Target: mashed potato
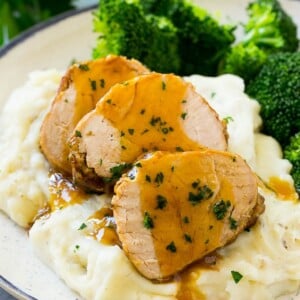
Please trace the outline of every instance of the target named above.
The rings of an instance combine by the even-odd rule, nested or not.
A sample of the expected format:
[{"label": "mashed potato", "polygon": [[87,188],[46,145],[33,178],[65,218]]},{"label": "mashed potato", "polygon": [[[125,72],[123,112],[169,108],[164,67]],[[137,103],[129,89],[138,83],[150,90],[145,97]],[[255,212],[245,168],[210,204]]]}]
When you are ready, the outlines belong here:
[{"label": "mashed potato", "polygon": [[[201,269],[196,282],[199,289],[209,299],[275,299],[290,293],[296,293],[300,286],[300,230],[299,226],[300,212],[299,205],[292,201],[285,201],[269,190],[261,187],[260,192],[265,198],[266,210],[257,223],[250,231],[242,233],[235,242],[218,251],[223,258],[217,260],[216,270]],[[36,221],[30,231],[30,241],[39,257],[61,277],[69,287],[86,299],[175,299],[179,283],[154,284],[144,278],[136,271],[118,246],[103,245],[79,230],[81,224],[107,201],[107,196],[92,196],[81,205],[76,204],[54,212],[49,216]],[[45,203],[48,195],[47,174],[47,164],[38,149],[38,132],[41,121],[56,90],[60,74],[53,71],[32,73],[26,86],[14,93],[2,116],[9,134],[2,134],[1,138],[5,146],[1,150],[9,159],[1,164],[1,195],[6,196],[1,199],[0,207],[14,220],[25,227],[30,222],[38,207]],[[259,104],[245,95],[243,81],[236,76],[228,75],[212,78],[195,75],[187,78],[215,109],[221,117],[228,121],[229,149],[243,156],[261,178],[267,182],[274,176],[293,183],[289,173],[291,166],[287,161],[282,159],[280,147],[275,140],[258,132],[261,122],[259,115]],[[234,282],[230,271],[239,272],[243,277],[238,283]],[[18,125],[8,121],[13,117],[6,116],[5,111],[22,121]],[[18,138],[13,142],[7,138],[13,134]],[[24,103],[13,104],[20,98]],[[9,151],[11,147],[16,147],[16,151]],[[21,104],[27,108],[20,108]]]},{"label": "mashed potato", "polygon": [[40,219],[35,223],[30,232],[30,239],[39,256],[47,264],[67,283],[67,285],[76,291],[85,299],[105,299],[109,300],[120,299],[174,299],[177,287],[175,283],[157,285],[139,275],[127,258],[119,246],[108,246],[100,243],[91,237],[87,237],[83,230],[79,230],[81,224],[87,221],[88,217],[92,215],[104,205],[106,196],[94,196],[81,205],[75,205],[69,206],[64,209],[55,211],[49,219]]},{"label": "mashed potato", "polygon": [[61,78],[61,74],[53,69],[46,71],[39,71],[31,73],[27,83],[22,87],[18,89],[11,95],[1,113],[0,120],[1,127],[0,140],[0,156],[5,159],[0,159],[0,210],[4,211],[11,219],[21,226],[28,227],[32,222],[39,209],[47,203],[48,193],[48,175],[49,167],[39,149],[39,132],[42,121],[49,106],[56,92]]}]

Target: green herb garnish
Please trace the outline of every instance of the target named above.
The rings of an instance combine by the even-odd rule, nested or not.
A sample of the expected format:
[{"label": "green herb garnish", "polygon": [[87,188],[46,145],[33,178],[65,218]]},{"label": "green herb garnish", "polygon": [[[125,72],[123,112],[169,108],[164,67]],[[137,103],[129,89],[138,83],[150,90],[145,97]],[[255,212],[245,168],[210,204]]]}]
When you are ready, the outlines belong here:
[{"label": "green herb garnish", "polygon": [[147,229],[151,229],[155,227],[154,226],[153,219],[151,218],[149,213],[147,212],[145,212],[144,215],[143,223],[145,228]]},{"label": "green herb garnish", "polygon": [[233,271],[232,269],[231,274],[233,279],[235,283],[238,283],[243,277],[244,276],[237,271]]},{"label": "green herb garnish", "polygon": [[231,202],[230,201],[226,201],[222,200],[214,204],[213,208],[213,212],[218,220],[222,220],[225,216],[227,212],[229,207],[231,206]]}]

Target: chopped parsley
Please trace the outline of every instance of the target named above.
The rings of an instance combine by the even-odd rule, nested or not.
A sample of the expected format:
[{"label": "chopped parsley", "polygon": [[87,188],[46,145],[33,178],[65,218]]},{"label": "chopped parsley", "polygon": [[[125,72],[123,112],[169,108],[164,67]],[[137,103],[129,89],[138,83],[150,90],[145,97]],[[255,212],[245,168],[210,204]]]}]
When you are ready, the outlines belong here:
[{"label": "chopped parsley", "polygon": [[171,252],[174,253],[178,250],[177,249],[175,244],[172,240],[172,242],[166,246],[166,249]]},{"label": "chopped parsley", "polygon": [[78,229],[78,230],[82,230],[88,226],[84,223],[82,223]]},{"label": "chopped parsley", "polygon": [[184,234],[184,237],[185,241],[186,241],[190,243],[192,243],[192,239],[190,235],[186,234]]},{"label": "chopped parsley", "polygon": [[100,79],[100,87],[103,88],[105,87],[105,80],[104,79]]},{"label": "chopped parsley", "polygon": [[153,220],[148,212],[145,212],[144,215],[143,224],[146,229],[150,229],[154,228],[154,225]]},{"label": "chopped parsley", "polygon": [[223,120],[227,125],[229,122],[233,122],[235,120],[230,116],[226,116],[228,117],[223,118]]},{"label": "chopped parsley", "polygon": [[147,182],[151,182],[151,178],[148,174],[147,176],[146,174],[145,179]]},{"label": "chopped parsley", "polygon": [[233,279],[236,284],[243,278],[243,275],[241,274],[237,271],[232,270],[231,273]]},{"label": "chopped parsley", "polygon": [[129,127],[128,131],[130,135],[133,135],[134,133],[134,129],[130,128]]},{"label": "chopped parsley", "polygon": [[163,183],[164,178],[164,174],[161,172],[159,172],[156,176],[154,182],[158,184],[159,185]]},{"label": "chopped parsley", "polygon": [[108,104],[111,104],[112,103],[112,99],[110,99],[106,100],[107,105]]},{"label": "chopped parsley", "polygon": [[193,181],[192,186],[197,188],[197,191],[195,192],[189,192],[188,200],[190,201],[192,205],[196,205],[200,203],[202,200],[206,200],[212,197],[213,193],[213,191],[206,185],[200,186],[196,185],[196,182],[194,182]]},{"label": "chopped parsley", "polygon": [[231,206],[231,202],[229,201],[219,200],[221,201],[216,202],[213,207],[213,212],[218,220],[222,220],[225,216],[227,212],[229,207]]},{"label": "chopped parsley", "polygon": [[231,217],[229,217],[229,219],[230,229],[233,230],[237,229],[237,221]]},{"label": "chopped parsley", "polygon": [[149,123],[150,123],[151,126],[155,126],[157,123],[161,121],[161,118],[160,117],[156,117],[152,116],[152,118],[151,118]]},{"label": "chopped parsley", "polygon": [[162,90],[166,90],[166,84],[163,80],[162,83]]},{"label": "chopped parsley", "polygon": [[186,119],[187,113],[185,112],[181,114],[181,117],[184,121]]},{"label": "chopped parsley", "polygon": [[144,129],[141,133],[141,135],[145,134],[145,133],[149,132],[149,129]]},{"label": "chopped parsley", "polygon": [[184,152],[183,148],[182,148],[178,146],[174,149],[178,152]]},{"label": "chopped parsley", "polygon": [[168,134],[169,132],[169,128],[165,127],[164,126],[161,130],[163,134]]},{"label": "chopped parsley", "polygon": [[110,169],[111,177],[109,178],[104,178],[104,181],[108,183],[109,182],[111,182],[115,180],[118,180],[122,175],[125,171],[127,169],[133,166],[129,163],[124,163],[115,166],[111,168]]},{"label": "chopped parsley", "polygon": [[90,80],[90,84],[93,91],[95,91],[97,88],[96,81],[94,80],[88,79]]},{"label": "chopped parsley", "polygon": [[91,70],[90,69],[88,65],[86,64],[79,64],[79,66],[78,66],[80,70],[87,71]]},{"label": "chopped parsley", "polygon": [[80,131],[78,130],[75,131],[75,136],[78,137],[82,137],[82,135]]},{"label": "chopped parsley", "polygon": [[200,180],[198,179],[192,183],[192,187],[195,189],[199,186],[200,182]]},{"label": "chopped parsley", "polygon": [[190,222],[188,217],[186,216],[184,216],[183,219],[182,219],[185,224],[188,224]]},{"label": "chopped parsley", "polygon": [[141,116],[142,115],[145,113],[145,109],[142,109],[140,112]]},{"label": "chopped parsley", "polygon": [[157,200],[157,204],[156,209],[162,209],[166,207],[168,201],[167,200],[164,196],[160,195],[157,195],[156,200]]}]

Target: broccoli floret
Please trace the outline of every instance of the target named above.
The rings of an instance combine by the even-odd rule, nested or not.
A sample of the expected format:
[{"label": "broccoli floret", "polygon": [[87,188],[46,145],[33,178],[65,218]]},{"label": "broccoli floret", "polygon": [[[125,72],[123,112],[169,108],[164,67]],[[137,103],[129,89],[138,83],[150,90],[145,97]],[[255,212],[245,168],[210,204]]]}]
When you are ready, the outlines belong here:
[{"label": "broccoli floret", "polygon": [[233,46],[228,52],[225,57],[225,59],[220,65],[220,73],[225,74],[223,73],[235,74],[243,78],[246,83],[247,83],[258,73],[265,62],[267,57],[266,53],[258,47],[255,44],[251,43],[247,45],[243,43],[240,43]]},{"label": "broccoli floret", "polygon": [[260,72],[254,80],[247,86],[246,91],[249,95],[257,100],[261,106],[261,115],[263,119],[263,131],[277,139],[283,147],[288,144],[291,136],[300,131],[300,52],[290,53],[280,53],[269,56],[265,64]]},{"label": "broccoli floret", "polygon": [[189,75],[195,73],[206,75],[216,75],[219,63],[228,49],[235,39],[233,32],[235,27],[231,25],[221,25],[203,9],[184,0],[140,0],[144,9],[145,13],[149,13],[157,15],[162,15],[168,17],[173,23],[178,30],[179,44],[179,52],[182,63],[179,73],[182,75]]},{"label": "broccoli floret", "polygon": [[246,84],[258,73],[269,55],[281,52],[295,52],[298,48],[299,42],[297,38],[297,27],[291,18],[283,9],[277,0],[256,0],[248,5],[247,10],[249,21],[243,26],[244,32],[244,36],[240,42],[227,52],[225,56],[224,61],[220,64],[219,73],[232,73],[241,76],[245,80]]},{"label": "broccoli floret", "polygon": [[124,55],[138,59],[151,69],[161,72],[172,72],[184,75],[199,73],[207,75],[216,75],[219,62],[230,45],[234,41],[233,26],[220,26],[206,11],[191,4],[184,0],[110,0],[100,0],[99,7],[94,23],[95,31],[102,33],[93,54],[94,58],[100,57],[110,54]]},{"label": "broccoli floret", "polygon": [[292,169],[291,174],[294,180],[296,190],[299,195],[300,193],[300,132],[296,133],[291,139],[289,144],[284,150],[284,157],[289,160],[292,164]]},{"label": "broccoli floret", "polygon": [[94,27],[95,31],[101,33],[96,47],[93,51],[93,57],[96,58],[105,56],[109,54],[123,55],[132,58],[138,59],[151,69],[160,72],[179,72],[180,62],[178,51],[178,43],[177,30],[170,21],[164,17],[145,15],[145,14],[137,1],[125,0],[101,0],[99,3],[99,9],[94,20]]},{"label": "broccoli floret", "polygon": [[298,48],[299,42],[297,38],[297,27],[290,16],[284,11],[278,0],[257,0],[249,4],[247,11],[249,16],[249,20],[245,27],[246,36],[244,41],[254,43],[261,48],[271,53],[278,51],[295,52]]}]

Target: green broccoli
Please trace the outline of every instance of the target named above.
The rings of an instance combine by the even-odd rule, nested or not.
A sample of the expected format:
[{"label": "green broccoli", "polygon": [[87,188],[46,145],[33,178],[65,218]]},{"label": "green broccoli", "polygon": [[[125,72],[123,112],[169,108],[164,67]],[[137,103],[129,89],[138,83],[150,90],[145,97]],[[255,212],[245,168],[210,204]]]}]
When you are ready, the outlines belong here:
[{"label": "green broccoli", "polygon": [[247,86],[246,91],[249,95],[257,100],[261,106],[261,115],[263,119],[263,131],[277,139],[283,147],[288,144],[291,136],[300,131],[300,52],[291,53],[287,52],[285,53],[280,53],[269,56],[265,64],[255,79]]},{"label": "green broccoli", "polygon": [[233,26],[221,26],[204,10],[191,4],[184,0],[100,0],[99,9],[94,23],[95,31],[101,33],[93,55],[94,59],[111,53],[131,57],[138,59],[151,69],[161,72],[172,72],[183,75],[198,73],[209,75],[216,75],[218,63],[234,40]]},{"label": "green broccoli", "polygon": [[178,43],[177,30],[167,18],[144,14],[138,2],[129,0],[101,0],[99,3],[99,9],[94,20],[94,27],[96,32],[101,33],[99,37],[97,45],[92,53],[94,58],[102,57],[111,54],[122,55],[139,60],[151,69],[160,72],[178,72],[180,67],[180,61],[178,51]]},{"label": "green broccoli", "polygon": [[0,46],[8,42],[12,38],[22,31],[37,23],[47,19],[52,16],[70,9],[74,7],[71,0],[50,1],[48,0],[12,0],[8,1],[0,1]]},{"label": "green broccoli", "polygon": [[184,0],[140,0],[145,13],[148,13],[168,17],[173,23],[178,30],[179,44],[179,51],[181,62],[181,68],[179,72],[182,75],[187,75],[195,73],[206,75],[216,75],[219,63],[228,49],[235,39],[233,32],[235,27],[231,25],[226,25],[222,26],[203,9]]},{"label": "green broccoli", "polygon": [[231,74],[235,74],[243,78],[247,84],[261,69],[267,58],[267,54],[257,46],[253,43],[246,44],[242,43],[238,43],[229,50],[225,56],[224,60],[220,63],[219,68],[219,73],[224,74],[226,73]]},{"label": "green broccoli", "polygon": [[245,43],[251,42],[270,53],[286,51],[287,52],[293,52],[297,50],[299,45],[299,42],[297,38],[297,27],[290,16],[284,11],[278,0],[257,0],[249,4],[247,11],[250,19],[249,20],[245,27],[246,36],[244,40]]},{"label": "green broccoli", "polygon": [[281,52],[292,52],[297,51],[299,43],[297,36],[297,27],[289,15],[283,9],[277,0],[256,0],[247,6],[247,12],[249,19],[247,23],[243,26],[244,32],[244,36],[240,42],[229,50],[225,56],[224,61],[220,64],[219,73],[232,73],[241,76],[247,84],[251,79],[256,76],[269,55]]},{"label": "green broccoli", "polygon": [[289,145],[285,147],[284,152],[284,157],[290,161],[292,163],[293,167],[291,173],[292,176],[294,180],[296,190],[299,195],[300,193],[300,132],[299,132],[293,136],[290,141]]}]

